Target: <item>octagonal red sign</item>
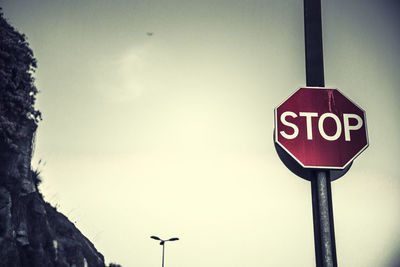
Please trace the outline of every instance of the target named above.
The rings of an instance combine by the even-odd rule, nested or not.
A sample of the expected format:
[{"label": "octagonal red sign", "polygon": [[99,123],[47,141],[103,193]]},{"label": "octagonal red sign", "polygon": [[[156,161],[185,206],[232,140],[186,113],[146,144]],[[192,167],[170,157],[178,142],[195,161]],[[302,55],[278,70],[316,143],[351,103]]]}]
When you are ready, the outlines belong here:
[{"label": "octagonal red sign", "polygon": [[285,150],[303,167],[311,168],[343,169],[350,163],[364,150],[368,147],[368,138],[365,111],[358,106],[336,89],[316,88],[300,88],[279,106],[275,110],[275,142]]}]

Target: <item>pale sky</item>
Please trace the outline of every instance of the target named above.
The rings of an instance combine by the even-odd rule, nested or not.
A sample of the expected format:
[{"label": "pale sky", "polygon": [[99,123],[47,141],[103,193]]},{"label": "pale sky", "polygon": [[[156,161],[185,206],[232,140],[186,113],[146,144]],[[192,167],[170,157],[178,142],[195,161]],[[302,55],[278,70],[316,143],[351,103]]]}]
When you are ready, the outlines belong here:
[{"label": "pale sky", "polygon": [[[165,267],[210,267],[313,266],[315,261],[310,183],[289,172],[278,157],[273,145],[274,108],[299,87],[305,86],[303,3],[299,0],[227,1],[129,0],[1,0],[0,4],[9,22],[27,37],[37,59],[36,85],[40,91],[36,107],[44,114],[37,133],[33,166],[41,159],[47,164],[41,166],[43,181],[41,188],[46,200],[55,205],[90,239],[108,262],[115,262],[127,267],[161,267],[161,246],[149,236],[156,235],[162,238],[180,237],[179,241],[166,244]],[[400,74],[400,5],[398,1],[372,1],[322,0],[324,52],[326,87],[337,88],[367,112],[370,147],[355,160],[348,174],[332,183],[338,265],[345,267],[399,267],[400,247],[400,131]]]}]

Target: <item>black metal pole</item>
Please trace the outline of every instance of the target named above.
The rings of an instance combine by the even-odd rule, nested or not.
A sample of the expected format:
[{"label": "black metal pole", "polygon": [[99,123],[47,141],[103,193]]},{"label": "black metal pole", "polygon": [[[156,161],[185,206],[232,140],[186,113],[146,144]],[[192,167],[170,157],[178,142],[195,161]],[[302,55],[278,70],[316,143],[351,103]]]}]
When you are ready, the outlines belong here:
[{"label": "black metal pole", "polygon": [[304,0],[304,20],[305,42],[306,75],[306,82],[307,86],[320,87],[325,87],[324,77],[323,56],[322,33],[321,8],[321,0]]},{"label": "black metal pole", "polygon": [[[316,170],[311,178],[311,187],[312,197],[313,215],[314,233],[315,249],[316,267],[336,267],[337,263],[333,217],[333,213],[330,176],[328,170]],[[322,30],[321,9],[321,0],[304,0],[304,20],[305,42],[306,79],[307,86],[316,87],[325,87],[324,77],[323,56]]]},{"label": "black metal pole", "polygon": [[164,242],[162,246],[163,246],[162,260],[162,267],[164,267],[164,256],[165,248],[165,244]]},{"label": "black metal pole", "polygon": [[333,221],[333,212],[332,205],[331,186],[329,172],[322,170],[316,170],[311,180],[312,199],[313,211],[314,233],[316,263],[316,267],[336,267],[337,265],[335,242],[334,226]]}]

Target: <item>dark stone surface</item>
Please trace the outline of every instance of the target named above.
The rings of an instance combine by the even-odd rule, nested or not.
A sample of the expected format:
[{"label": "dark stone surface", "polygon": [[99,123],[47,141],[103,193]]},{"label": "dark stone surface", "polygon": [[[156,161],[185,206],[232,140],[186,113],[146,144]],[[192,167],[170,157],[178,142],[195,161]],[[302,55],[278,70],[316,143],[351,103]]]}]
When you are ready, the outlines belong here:
[{"label": "dark stone surface", "polygon": [[91,266],[105,266],[103,255],[99,253],[91,242],[62,214],[49,204],[44,201],[33,179],[32,171],[30,167],[32,139],[34,128],[26,127],[25,129],[27,138],[19,143],[20,152],[0,151],[0,158],[7,158],[7,162],[3,162],[0,175],[0,266],[42,267],[49,266],[74,266],[78,267]]}]

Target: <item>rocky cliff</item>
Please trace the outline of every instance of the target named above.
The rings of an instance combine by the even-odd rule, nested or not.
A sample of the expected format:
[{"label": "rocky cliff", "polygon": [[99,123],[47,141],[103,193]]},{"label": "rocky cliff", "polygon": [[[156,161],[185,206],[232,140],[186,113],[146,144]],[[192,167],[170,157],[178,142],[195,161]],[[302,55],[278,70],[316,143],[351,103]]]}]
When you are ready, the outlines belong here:
[{"label": "rocky cliff", "polygon": [[4,19],[0,8],[0,265],[9,267],[18,266],[26,267],[69,266],[81,267],[88,266],[105,266],[103,255],[99,253],[91,242],[62,214],[45,201],[38,189],[39,180],[38,173],[31,169],[32,148],[34,136],[40,117],[40,112],[34,109],[36,90],[32,73],[36,67],[36,62],[26,40],[25,36],[19,33]]},{"label": "rocky cliff", "polygon": [[37,173],[31,170],[30,166],[32,137],[32,127],[26,127],[26,142],[18,143],[21,153],[1,153],[1,164],[0,177],[1,181],[0,192],[0,266],[24,266],[28,267],[41,266],[105,266],[103,256],[97,251],[92,243],[61,213],[44,201],[37,187]]}]

